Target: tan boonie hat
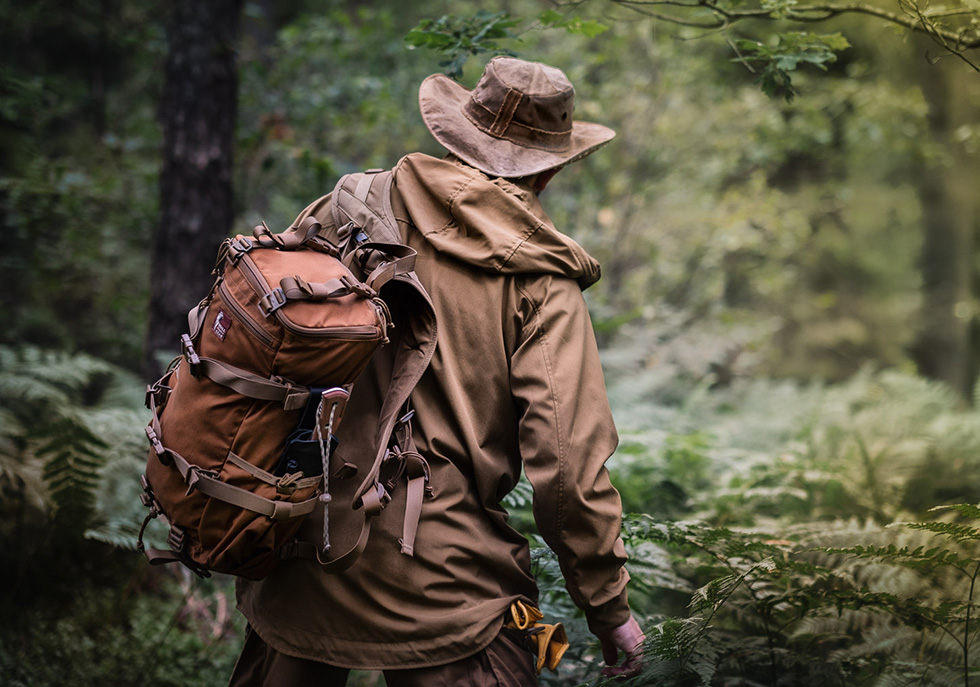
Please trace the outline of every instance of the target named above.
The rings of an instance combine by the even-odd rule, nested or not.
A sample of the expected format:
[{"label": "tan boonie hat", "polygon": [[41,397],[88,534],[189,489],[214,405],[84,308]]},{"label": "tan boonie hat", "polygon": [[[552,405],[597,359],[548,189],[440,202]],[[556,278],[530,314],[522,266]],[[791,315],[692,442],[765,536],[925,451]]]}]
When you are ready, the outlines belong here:
[{"label": "tan boonie hat", "polygon": [[439,143],[467,163],[491,175],[509,178],[524,177],[570,163],[589,154],[612,139],[616,132],[599,124],[573,121],[574,88],[562,71],[547,65],[506,57],[496,57],[489,62],[480,80],[472,91],[442,74],[430,75],[420,86],[419,97],[422,119]]}]

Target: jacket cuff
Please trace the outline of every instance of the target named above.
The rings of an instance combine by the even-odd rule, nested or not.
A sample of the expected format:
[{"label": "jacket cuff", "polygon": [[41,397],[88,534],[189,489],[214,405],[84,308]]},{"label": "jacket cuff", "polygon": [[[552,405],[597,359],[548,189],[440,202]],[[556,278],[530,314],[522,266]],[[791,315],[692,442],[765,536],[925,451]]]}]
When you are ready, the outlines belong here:
[{"label": "jacket cuff", "polygon": [[591,608],[585,611],[586,618],[590,632],[597,637],[607,636],[613,630],[627,622],[632,614],[628,601],[628,594],[625,586],[619,595],[600,605]]}]

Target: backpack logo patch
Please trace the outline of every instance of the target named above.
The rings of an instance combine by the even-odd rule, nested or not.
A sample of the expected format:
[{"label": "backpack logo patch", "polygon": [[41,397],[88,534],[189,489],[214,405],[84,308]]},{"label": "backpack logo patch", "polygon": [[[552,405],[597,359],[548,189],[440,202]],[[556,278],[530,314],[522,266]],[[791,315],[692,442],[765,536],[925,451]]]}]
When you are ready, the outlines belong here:
[{"label": "backpack logo patch", "polygon": [[225,340],[226,336],[232,325],[233,321],[231,317],[223,311],[219,311],[212,326],[212,331],[222,343]]}]

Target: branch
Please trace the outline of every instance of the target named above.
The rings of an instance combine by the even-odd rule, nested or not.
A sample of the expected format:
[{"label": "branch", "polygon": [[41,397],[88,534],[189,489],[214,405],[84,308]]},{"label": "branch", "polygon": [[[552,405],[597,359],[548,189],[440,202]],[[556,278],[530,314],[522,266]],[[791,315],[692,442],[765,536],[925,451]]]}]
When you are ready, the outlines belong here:
[{"label": "branch", "polygon": [[[870,5],[827,3],[798,6],[788,9],[785,16],[774,17],[772,10],[763,8],[739,10],[722,7],[714,0],[698,0],[694,2],[685,2],[681,0],[609,0],[613,3],[642,14],[673,23],[701,28],[718,28],[748,19],[770,20],[779,19],[804,23],[819,22],[846,14],[861,14],[875,17],[910,30],[931,36],[945,48],[958,55],[964,51],[980,48],[980,34],[970,26],[958,31],[942,28],[935,24],[933,19],[974,13],[967,11],[959,12],[953,11],[931,15],[924,14],[915,3],[906,2],[902,5],[908,16],[899,15]],[[653,11],[651,7],[674,7],[686,10],[708,10],[716,16],[715,20],[699,22]]]},{"label": "branch", "polygon": [[[933,22],[930,17],[926,17],[917,4],[911,0],[899,0],[901,6],[905,12],[916,15],[921,21],[923,26],[934,42],[940,45],[951,54],[955,55],[976,71],[980,73],[980,67],[964,55],[965,51],[973,47],[959,38],[956,41],[956,46],[951,46],[948,40],[939,30]],[[965,28],[961,34],[966,32]]]}]

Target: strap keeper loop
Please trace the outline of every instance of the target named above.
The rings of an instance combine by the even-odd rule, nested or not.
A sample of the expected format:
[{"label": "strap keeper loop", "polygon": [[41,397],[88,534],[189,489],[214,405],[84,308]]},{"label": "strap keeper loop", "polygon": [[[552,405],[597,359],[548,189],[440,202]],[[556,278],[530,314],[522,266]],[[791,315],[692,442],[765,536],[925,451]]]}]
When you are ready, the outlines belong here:
[{"label": "strap keeper loop", "polygon": [[171,526],[167,539],[168,544],[175,553],[182,553],[185,545],[185,536],[183,531],[175,526]]},{"label": "strap keeper loop", "polygon": [[273,513],[269,516],[273,521],[277,520],[288,519],[291,515],[293,504],[287,501],[278,500],[273,502]]},{"label": "strap keeper loop", "polygon": [[347,275],[342,275],[339,280],[349,292],[354,293],[366,298],[373,299],[378,298],[379,294],[374,289],[363,283],[352,279]]},{"label": "strap keeper loop", "polygon": [[161,409],[166,405],[173,388],[158,381],[152,385],[147,386],[145,398],[145,406],[149,409]]}]

